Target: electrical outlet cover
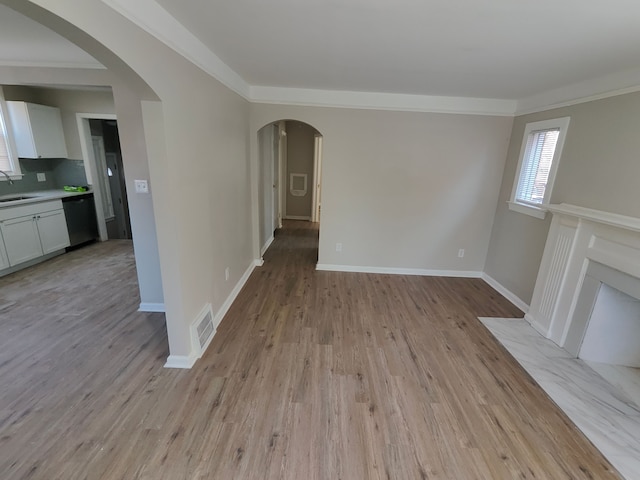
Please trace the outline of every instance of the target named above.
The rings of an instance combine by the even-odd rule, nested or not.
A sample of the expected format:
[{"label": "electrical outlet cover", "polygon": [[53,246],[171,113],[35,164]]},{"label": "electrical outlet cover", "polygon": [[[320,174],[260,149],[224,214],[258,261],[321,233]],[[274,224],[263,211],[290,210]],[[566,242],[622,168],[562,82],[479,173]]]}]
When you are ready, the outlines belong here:
[{"label": "electrical outlet cover", "polygon": [[147,180],[134,180],[135,188],[136,193],[148,193],[149,189]]}]

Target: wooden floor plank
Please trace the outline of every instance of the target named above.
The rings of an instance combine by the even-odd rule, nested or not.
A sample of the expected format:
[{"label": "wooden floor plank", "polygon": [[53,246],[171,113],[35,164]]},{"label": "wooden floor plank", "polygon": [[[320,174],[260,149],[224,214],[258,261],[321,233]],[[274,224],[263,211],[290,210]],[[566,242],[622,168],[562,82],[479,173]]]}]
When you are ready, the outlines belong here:
[{"label": "wooden floor plank", "polygon": [[220,325],[208,351],[189,372],[162,368],[168,354],[163,315],[137,312],[138,300],[132,245],[126,240],[96,244],[0,279],[0,476],[3,480],[314,479],[600,479],[619,478],[606,461],[477,320],[478,316],[518,317],[521,313],[480,279],[381,275],[316,271],[318,232],[316,224],[287,221],[265,256],[265,265],[255,270]]}]

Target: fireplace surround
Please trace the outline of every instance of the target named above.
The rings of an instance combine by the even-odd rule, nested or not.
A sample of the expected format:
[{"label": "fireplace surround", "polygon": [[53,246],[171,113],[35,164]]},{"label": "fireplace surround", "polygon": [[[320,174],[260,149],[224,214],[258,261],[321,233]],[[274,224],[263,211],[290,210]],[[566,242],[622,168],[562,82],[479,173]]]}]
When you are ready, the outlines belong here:
[{"label": "fireplace surround", "polygon": [[[581,350],[584,340],[585,356],[594,355],[604,363],[640,367],[640,308],[633,304],[640,296],[640,219],[567,204],[547,206],[553,217],[534,291],[530,308],[525,318],[537,331],[573,355],[582,357]],[[613,307],[610,314],[601,312],[606,306],[619,298],[625,299],[625,305]],[[588,332],[592,312],[598,312],[597,332]],[[635,353],[629,351],[635,344],[638,348]]]}]

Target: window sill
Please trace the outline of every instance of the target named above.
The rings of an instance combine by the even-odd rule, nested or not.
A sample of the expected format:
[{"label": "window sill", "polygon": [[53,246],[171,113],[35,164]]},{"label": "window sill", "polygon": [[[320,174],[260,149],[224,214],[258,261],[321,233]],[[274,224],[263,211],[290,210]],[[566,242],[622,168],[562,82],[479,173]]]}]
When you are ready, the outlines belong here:
[{"label": "window sill", "polygon": [[507,201],[510,210],[520,213],[528,215],[540,219],[545,219],[547,211],[544,207],[538,207],[534,206],[511,201]]}]

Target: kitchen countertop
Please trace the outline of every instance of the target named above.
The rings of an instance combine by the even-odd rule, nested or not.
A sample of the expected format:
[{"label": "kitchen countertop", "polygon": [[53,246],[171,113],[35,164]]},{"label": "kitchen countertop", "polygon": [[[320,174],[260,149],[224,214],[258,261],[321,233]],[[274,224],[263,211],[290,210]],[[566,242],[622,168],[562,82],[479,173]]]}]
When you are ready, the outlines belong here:
[{"label": "kitchen countertop", "polygon": [[41,202],[65,198],[75,196],[79,196],[94,193],[91,189],[86,192],[68,192],[61,189],[57,189],[55,190],[47,190],[28,192],[13,193],[0,196],[0,200],[16,196],[24,196],[30,198],[20,199],[20,200],[0,202],[0,209],[4,208]]}]

